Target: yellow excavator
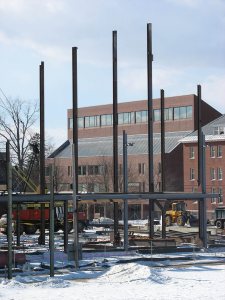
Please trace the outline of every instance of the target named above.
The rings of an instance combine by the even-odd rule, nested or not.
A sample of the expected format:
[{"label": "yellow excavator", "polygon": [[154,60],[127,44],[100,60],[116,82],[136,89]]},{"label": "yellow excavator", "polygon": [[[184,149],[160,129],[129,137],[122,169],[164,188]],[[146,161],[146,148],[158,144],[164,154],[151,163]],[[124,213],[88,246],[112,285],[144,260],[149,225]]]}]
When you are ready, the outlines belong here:
[{"label": "yellow excavator", "polygon": [[189,222],[190,224],[190,220],[192,217],[191,212],[186,210],[186,203],[183,201],[178,201],[180,202],[175,202],[171,203],[171,205],[170,209],[166,211],[165,222],[166,222],[166,226],[170,226],[175,223],[179,226],[184,226],[186,222],[187,223]]}]

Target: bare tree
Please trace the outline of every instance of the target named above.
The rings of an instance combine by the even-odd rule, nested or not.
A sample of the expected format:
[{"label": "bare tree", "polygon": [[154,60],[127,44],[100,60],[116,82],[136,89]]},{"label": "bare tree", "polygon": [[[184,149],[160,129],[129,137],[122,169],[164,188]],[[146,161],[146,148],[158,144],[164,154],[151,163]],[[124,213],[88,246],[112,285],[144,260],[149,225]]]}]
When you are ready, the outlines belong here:
[{"label": "bare tree", "polygon": [[14,163],[17,164],[22,170],[25,163],[29,153],[29,141],[33,135],[31,129],[37,119],[37,113],[38,111],[37,104],[28,103],[19,99],[12,100],[7,98],[1,89],[0,89],[2,96],[0,96],[0,133],[1,133],[10,140],[10,144],[13,151],[14,157],[13,155]]}]

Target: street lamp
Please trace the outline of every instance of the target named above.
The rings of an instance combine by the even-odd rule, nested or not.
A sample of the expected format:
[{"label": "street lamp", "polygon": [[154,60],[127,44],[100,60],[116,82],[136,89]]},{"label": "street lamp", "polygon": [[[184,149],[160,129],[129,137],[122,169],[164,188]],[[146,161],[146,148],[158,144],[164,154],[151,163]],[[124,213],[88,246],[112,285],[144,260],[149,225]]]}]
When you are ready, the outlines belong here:
[{"label": "street lamp", "polygon": [[[128,161],[127,154],[127,149],[129,146],[133,146],[135,144],[132,142],[127,143],[127,135],[124,129],[123,131],[123,179],[124,193],[127,193],[128,191],[128,166],[127,159]],[[127,251],[128,251],[128,199],[124,199],[124,250]]]}]

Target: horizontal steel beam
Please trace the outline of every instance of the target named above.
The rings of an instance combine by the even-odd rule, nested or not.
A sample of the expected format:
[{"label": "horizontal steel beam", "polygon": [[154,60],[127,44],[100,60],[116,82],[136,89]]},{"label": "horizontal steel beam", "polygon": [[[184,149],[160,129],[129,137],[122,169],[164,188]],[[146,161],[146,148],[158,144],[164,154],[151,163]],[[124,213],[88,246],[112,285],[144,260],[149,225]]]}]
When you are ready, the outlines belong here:
[{"label": "horizontal steel beam", "polygon": [[[168,193],[163,193],[106,193],[95,193],[77,194],[77,200],[80,201],[106,200],[122,200],[126,199],[131,200],[145,200],[143,199],[158,200],[199,200],[207,198],[219,198],[221,194],[214,194],[210,193],[206,194],[200,193]],[[42,203],[45,202],[50,202],[51,196],[50,194],[43,195],[35,194],[17,194],[12,196],[13,203],[34,202]],[[67,201],[73,199],[72,193],[60,194],[55,193],[54,196],[55,201]],[[8,195],[0,195],[0,203],[8,201]]]}]

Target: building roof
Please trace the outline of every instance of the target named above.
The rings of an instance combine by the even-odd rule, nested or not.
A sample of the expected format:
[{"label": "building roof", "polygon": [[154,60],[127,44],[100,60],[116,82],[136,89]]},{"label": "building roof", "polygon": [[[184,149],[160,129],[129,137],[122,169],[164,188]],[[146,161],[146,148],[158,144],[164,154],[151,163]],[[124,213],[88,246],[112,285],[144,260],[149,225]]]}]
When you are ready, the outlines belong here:
[{"label": "building roof", "polygon": [[[107,156],[113,156],[113,140],[112,136],[110,137],[103,137],[87,138],[83,138],[78,140],[78,148],[79,157]],[[140,134],[138,135],[128,135],[127,137],[128,143],[132,142],[134,146],[129,147],[128,154],[131,155],[139,155],[148,154],[148,134]],[[165,152],[169,153],[176,147],[180,144],[180,140],[184,137],[188,135],[191,131],[181,131],[179,132],[167,132],[165,135]],[[71,142],[68,140],[63,144],[50,155],[49,158],[71,158]],[[153,148],[154,154],[160,154],[161,148],[161,133],[155,133],[154,136]],[[118,151],[119,155],[122,155],[123,149],[123,137],[118,135]]]},{"label": "building roof", "polygon": [[[214,141],[218,141],[225,140],[225,115],[222,115],[222,116],[213,121],[202,127],[202,130],[205,135],[205,141],[209,141],[207,142]],[[197,142],[198,131],[197,130],[193,132],[181,139],[180,142],[184,143]],[[215,131],[218,128],[222,129],[216,134],[215,135]]]}]

